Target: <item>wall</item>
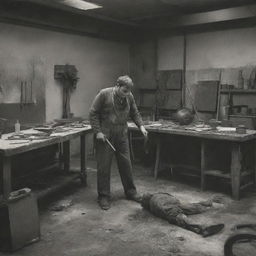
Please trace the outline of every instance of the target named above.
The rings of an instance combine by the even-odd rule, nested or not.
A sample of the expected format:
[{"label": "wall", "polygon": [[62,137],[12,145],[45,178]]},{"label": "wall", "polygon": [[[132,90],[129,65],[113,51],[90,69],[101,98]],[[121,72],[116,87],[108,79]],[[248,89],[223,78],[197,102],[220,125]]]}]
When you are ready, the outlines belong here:
[{"label": "wall", "polygon": [[256,28],[247,28],[245,29],[237,29],[225,31],[220,31],[208,33],[196,34],[188,36],[187,51],[187,69],[217,68],[223,68],[238,67],[246,65],[256,65],[256,53],[255,49],[256,41]]},{"label": "wall", "polygon": [[[256,28],[245,28],[243,29],[237,29],[204,33],[192,34],[187,35],[187,70],[191,70],[213,68],[223,68],[238,67],[246,65],[256,65],[256,53],[255,49],[256,41]],[[182,67],[183,45],[183,36],[176,36],[172,37],[159,38],[158,49],[158,70],[169,69],[176,69]]]},{"label": "wall", "polygon": [[[87,118],[89,109],[93,99],[97,92],[102,88],[112,86],[118,76],[129,72],[129,49],[127,44],[82,36],[68,34],[44,30],[33,28],[0,23],[0,32],[1,36],[0,45],[0,53],[1,65],[5,67],[15,66],[10,72],[20,70],[23,65],[27,65],[35,60],[41,63],[42,84],[38,87],[37,104],[21,109],[19,104],[11,104],[0,105],[0,117],[3,117],[4,112],[7,118],[11,116],[12,119],[19,119],[23,122],[36,122],[51,121],[62,116],[62,90],[60,85],[54,78],[54,64],[71,64],[76,65],[80,79],[77,85],[77,89],[72,93],[71,100],[71,110],[75,115]],[[10,109],[7,114],[5,110]],[[36,107],[37,111],[33,111]]]},{"label": "wall", "polygon": [[[0,99],[0,103],[9,102],[9,103],[0,105],[0,117],[8,118],[11,125],[17,118],[23,123],[37,123],[45,121],[45,65],[43,58],[30,48],[32,48],[32,44],[28,34],[26,35],[21,27],[12,26],[0,24],[0,32],[1,36],[0,45],[0,84],[1,88]],[[24,101],[21,102],[21,86],[23,86],[25,81],[29,88],[32,83],[33,87],[33,95],[30,101],[37,104],[23,104]]]},{"label": "wall", "polygon": [[71,97],[71,110],[77,116],[88,117],[88,110],[93,98],[99,89],[107,86],[111,86],[118,75],[129,72],[129,60],[128,47],[126,44],[86,37],[55,32],[48,31],[27,27],[18,26],[0,23],[0,31],[1,35],[0,48],[0,54],[3,66],[14,65],[13,62],[18,67],[27,63],[34,59],[38,59],[43,63],[45,84],[46,89],[45,92],[46,105],[45,114],[46,121],[50,121],[56,118],[61,118],[62,102],[62,93],[61,86],[54,79],[53,73],[55,64],[65,64],[67,63],[76,65],[80,79],[74,92]]},{"label": "wall", "polygon": [[[71,111],[77,116],[88,117],[88,111],[94,97],[101,88],[112,86],[118,76],[129,72],[129,62],[128,45],[102,40],[85,37],[73,36],[59,33],[45,32],[44,38],[51,38],[47,40],[50,54],[47,61],[49,66],[48,73],[49,73],[46,94],[46,114],[47,120],[51,120],[57,117],[61,117],[61,109],[62,103],[61,92],[61,88],[53,77],[53,68],[54,64],[62,64],[69,63],[77,66],[79,79],[76,90],[73,93],[71,97]],[[56,52],[56,54],[52,56],[52,52]]]},{"label": "wall", "polygon": [[135,85],[135,89],[152,88],[150,89],[156,88],[156,44],[155,40],[150,40],[146,39],[144,40],[140,40],[138,41],[134,40],[130,47],[130,68],[131,76],[133,80]]},{"label": "wall", "polygon": [[[221,81],[223,83],[228,83],[236,85],[237,81],[238,70],[242,67],[245,72],[242,75],[247,76],[250,74],[252,67],[256,65],[256,27],[250,28],[236,29],[220,31],[192,34],[187,35],[186,78],[186,84],[190,90],[192,96],[194,96],[195,90],[195,83],[199,80],[215,79],[218,80],[219,78],[220,69],[224,70]],[[171,36],[163,38],[159,38],[158,43],[158,70],[165,70],[182,68],[183,58],[183,36]],[[255,102],[255,98],[248,97],[249,105]],[[190,106],[189,98],[187,93],[186,98],[186,103]],[[240,105],[239,99],[236,99]]]},{"label": "wall", "polygon": [[159,38],[158,43],[158,70],[164,70],[179,69],[183,69],[183,51],[184,53],[183,44],[183,37],[181,36],[175,36],[171,37]]}]

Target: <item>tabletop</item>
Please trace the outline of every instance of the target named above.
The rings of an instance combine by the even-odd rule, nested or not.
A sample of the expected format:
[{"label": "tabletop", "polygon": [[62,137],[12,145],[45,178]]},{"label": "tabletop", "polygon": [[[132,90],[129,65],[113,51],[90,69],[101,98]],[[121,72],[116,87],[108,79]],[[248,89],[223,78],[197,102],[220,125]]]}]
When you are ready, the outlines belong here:
[{"label": "tabletop", "polygon": [[[91,131],[91,125],[85,125],[82,127],[63,127],[48,135],[44,137],[44,133],[34,129],[29,129],[23,130],[18,134],[13,133],[3,134],[0,140],[0,155],[9,156],[21,153],[39,148],[69,140],[83,134]],[[24,140],[23,137],[21,137],[24,136]]]},{"label": "tabletop", "polygon": [[[218,127],[214,131],[210,126],[204,125],[186,125],[182,126],[171,122],[170,123],[153,122],[144,125],[147,131],[162,134],[168,134],[185,136],[189,136],[207,139],[211,139],[224,140],[238,142],[242,142],[256,139],[256,131],[247,129],[245,134],[241,134],[237,133],[235,128],[231,127],[227,128],[223,127]],[[133,130],[137,130],[136,125],[132,123],[128,123],[129,129]]]}]

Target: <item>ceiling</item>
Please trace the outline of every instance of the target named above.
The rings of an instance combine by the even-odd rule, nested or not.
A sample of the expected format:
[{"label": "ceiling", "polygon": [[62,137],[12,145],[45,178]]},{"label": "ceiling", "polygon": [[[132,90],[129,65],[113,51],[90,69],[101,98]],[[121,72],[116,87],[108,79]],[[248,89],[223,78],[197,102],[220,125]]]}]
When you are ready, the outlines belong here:
[{"label": "ceiling", "polygon": [[168,17],[171,18],[187,14],[209,11],[232,7],[239,6],[256,2],[252,0],[107,0],[90,0],[90,2],[96,3],[103,6],[103,8],[91,10],[87,11],[92,15],[96,15],[104,17],[109,17],[121,21],[130,22],[134,23],[138,25],[150,21],[155,21],[156,19],[160,19],[164,17]]},{"label": "ceiling", "polygon": [[64,4],[65,0],[7,0],[10,2],[21,5],[29,3],[47,6],[51,8],[63,10],[81,15],[93,17],[100,19],[113,21],[117,23],[143,27],[165,27],[166,25],[170,26],[176,22],[177,18],[190,16],[194,14],[202,15],[204,12],[208,12],[235,7],[235,11],[242,7],[246,6],[249,12],[251,8],[247,5],[256,4],[256,0],[86,0],[88,2],[100,5],[102,8],[87,10],[84,11],[73,8]]},{"label": "ceiling", "polygon": [[60,31],[84,35],[89,35],[98,37],[109,38],[116,40],[133,40],[134,36],[142,38],[146,36],[152,37],[156,35],[165,35],[169,33],[187,33],[222,29],[229,29],[235,27],[256,26],[256,0],[86,0],[90,3],[100,5],[101,8],[85,10],[78,9],[70,6],[65,2],[85,1],[83,0],[0,0],[0,22],[11,23],[21,25],[35,26],[40,28]]}]

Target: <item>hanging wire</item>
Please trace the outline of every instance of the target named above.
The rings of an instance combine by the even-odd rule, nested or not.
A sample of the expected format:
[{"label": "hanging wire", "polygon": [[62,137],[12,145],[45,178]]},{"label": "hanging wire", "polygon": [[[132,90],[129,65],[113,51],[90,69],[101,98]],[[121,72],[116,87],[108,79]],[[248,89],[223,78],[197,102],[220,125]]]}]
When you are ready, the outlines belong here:
[{"label": "hanging wire", "polygon": [[195,114],[198,120],[200,120],[200,118],[196,107],[194,101],[190,90],[188,86],[186,86],[186,90],[185,90],[188,94],[189,97],[188,97],[193,108],[195,112]]},{"label": "hanging wire", "polygon": [[222,72],[222,69],[220,69],[219,77],[218,90],[217,106],[216,120],[219,120],[220,105],[221,89]]}]

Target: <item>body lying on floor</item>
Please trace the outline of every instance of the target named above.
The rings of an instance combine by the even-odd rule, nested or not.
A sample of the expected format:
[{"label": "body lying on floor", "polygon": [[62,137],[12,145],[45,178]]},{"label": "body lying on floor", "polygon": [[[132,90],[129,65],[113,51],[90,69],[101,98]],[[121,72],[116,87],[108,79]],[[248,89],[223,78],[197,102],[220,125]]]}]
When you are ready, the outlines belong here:
[{"label": "body lying on floor", "polygon": [[173,224],[201,235],[205,237],[215,234],[219,232],[224,228],[224,224],[220,223],[219,224],[205,225],[194,222],[191,218],[187,217],[187,215],[190,215],[202,213],[208,210],[212,207],[212,203],[210,200],[197,203],[190,203],[184,204],[180,202],[177,198],[170,194],[166,193],[157,193],[153,194],[143,194],[141,204],[143,208],[151,212],[156,216],[167,220],[171,224]]}]

